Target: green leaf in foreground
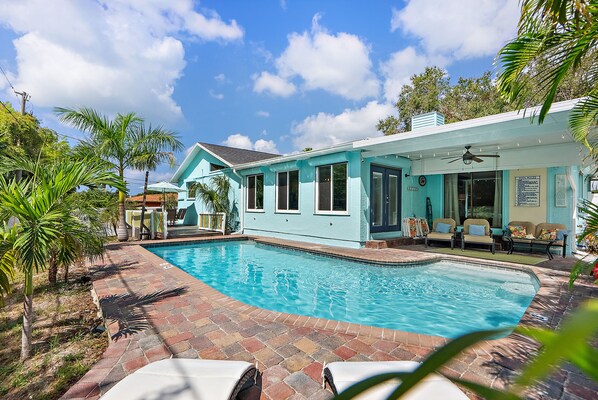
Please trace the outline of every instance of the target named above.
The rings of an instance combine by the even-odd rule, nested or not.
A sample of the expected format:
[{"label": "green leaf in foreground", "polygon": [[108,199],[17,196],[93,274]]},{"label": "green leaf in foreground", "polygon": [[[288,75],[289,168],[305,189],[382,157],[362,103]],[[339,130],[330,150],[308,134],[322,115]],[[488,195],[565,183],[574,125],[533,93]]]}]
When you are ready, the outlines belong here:
[{"label": "green leaf in foreground", "polygon": [[555,333],[540,330],[536,328],[523,327],[517,328],[517,332],[532,337],[543,345],[541,352],[525,368],[515,383],[520,390],[544,378],[557,366],[565,360],[572,362],[593,379],[598,379],[598,370],[596,366],[596,350],[588,346],[587,341],[598,333],[598,300],[589,300],[581,305],[570,317],[565,320],[559,332]]},{"label": "green leaf in foreground", "polygon": [[[464,335],[453,340],[444,346],[433,352],[417,369],[410,373],[391,373],[383,374],[369,378],[352,386],[337,396],[338,400],[348,399],[352,398],[372,387],[376,385],[392,379],[400,379],[402,383],[389,397],[389,399],[394,399],[398,398],[410,390],[430,374],[436,371],[449,362],[457,355],[467,348],[481,341],[509,333],[511,329],[496,329],[469,333]],[[465,381],[457,381],[469,389],[490,400],[511,400],[520,399],[516,395],[505,393],[495,389],[485,387],[481,385]]]}]

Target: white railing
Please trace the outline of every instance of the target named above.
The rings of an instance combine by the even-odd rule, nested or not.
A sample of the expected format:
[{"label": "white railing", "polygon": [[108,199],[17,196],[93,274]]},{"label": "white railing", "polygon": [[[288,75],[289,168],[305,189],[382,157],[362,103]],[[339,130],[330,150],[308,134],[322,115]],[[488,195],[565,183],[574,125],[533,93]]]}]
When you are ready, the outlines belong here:
[{"label": "white railing", "polygon": [[221,232],[224,236],[226,229],[226,213],[198,213],[198,225],[199,229],[203,229],[216,231]]}]

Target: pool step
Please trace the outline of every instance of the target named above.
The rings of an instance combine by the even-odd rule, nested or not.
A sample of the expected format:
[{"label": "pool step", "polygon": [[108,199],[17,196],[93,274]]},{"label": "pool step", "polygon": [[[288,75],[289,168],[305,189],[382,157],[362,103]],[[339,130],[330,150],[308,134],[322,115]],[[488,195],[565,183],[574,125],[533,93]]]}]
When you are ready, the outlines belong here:
[{"label": "pool step", "polygon": [[393,248],[420,244],[424,244],[424,239],[422,238],[398,237],[396,238],[383,239],[375,240],[371,240],[366,242],[365,247],[372,249],[378,249]]}]

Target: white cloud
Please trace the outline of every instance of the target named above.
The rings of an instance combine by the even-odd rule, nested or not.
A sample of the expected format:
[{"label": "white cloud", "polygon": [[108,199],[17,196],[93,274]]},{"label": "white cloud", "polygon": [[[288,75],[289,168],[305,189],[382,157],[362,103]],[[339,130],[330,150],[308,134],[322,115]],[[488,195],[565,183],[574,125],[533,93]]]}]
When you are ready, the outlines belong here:
[{"label": "white cloud", "polygon": [[320,89],[353,100],[378,96],[380,83],[372,70],[372,63],[369,57],[370,50],[367,44],[355,35],[346,33],[330,34],[319,25],[320,13],[313,16],[311,32],[293,33],[288,36],[288,46],[275,61],[277,71],[275,75],[264,71],[255,80],[254,91],[258,92],[267,91],[275,95],[287,97],[295,92],[295,87],[290,80],[297,79],[301,81],[303,90],[315,90]]},{"label": "white cloud", "polygon": [[219,75],[214,76],[214,80],[215,80],[220,83],[224,82],[226,81],[226,77],[224,73],[217,74]]},{"label": "white cloud", "polygon": [[271,140],[258,139],[254,144],[248,136],[240,134],[234,134],[229,136],[223,143],[224,145],[232,147],[250,150],[272,153],[278,153],[278,152],[275,142]]},{"label": "white cloud", "polygon": [[449,56],[453,59],[461,59],[485,56],[493,56],[504,43],[516,35],[516,27],[520,14],[518,0],[408,0],[406,6],[400,10],[393,9],[391,24],[391,31],[400,30],[421,40],[422,46],[429,55],[442,55]]},{"label": "white cloud", "polygon": [[266,111],[260,110],[261,111],[257,111],[256,114],[257,116],[267,118],[270,116],[270,113]]},{"label": "white cloud", "polygon": [[232,134],[234,135],[229,135],[227,139],[223,143],[224,145],[237,148],[251,150],[253,149],[253,143],[249,137],[241,134]]},{"label": "white cloud", "polygon": [[330,114],[321,112],[316,115],[309,116],[299,123],[294,123],[292,127],[292,131],[295,136],[293,140],[295,148],[302,149],[306,147],[319,148],[355,140],[371,137],[380,136],[380,132],[376,130],[376,125],[379,120],[384,118],[391,114],[396,114],[396,112],[391,104],[381,104],[376,101],[371,101],[363,107],[359,109],[347,109],[337,115]]},{"label": "white cloud", "polygon": [[0,10],[0,24],[20,35],[13,42],[16,53],[16,71],[13,84],[32,94],[32,104],[39,107],[66,106],[90,106],[107,113],[134,111],[152,120],[173,121],[183,113],[172,97],[175,85],[186,65],[183,44],[179,37],[186,37],[192,40],[205,40],[228,41],[242,39],[243,31],[234,20],[225,23],[216,13],[207,11],[196,12],[193,0],[180,0],[175,2],[114,0],[110,1],[74,1],[60,0],[49,2],[42,0],[25,0],[17,2],[4,2]]},{"label": "white cloud", "polygon": [[209,95],[213,98],[219,100],[223,100],[224,98],[224,94],[220,93],[217,93],[212,90],[209,90]]},{"label": "white cloud", "polygon": [[283,97],[287,97],[295,93],[296,89],[295,85],[292,83],[287,81],[279,76],[273,75],[268,72],[264,71],[258,76],[253,76],[254,82],[254,86],[253,88],[254,92],[259,93],[268,92],[274,95]]},{"label": "white cloud", "polygon": [[259,139],[254,143],[253,149],[257,151],[265,152],[270,153],[278,153],[278,150],[273,140],[269,140]]},{"label": "white cloud", "polygon": [[313,19],[311,33],[305,32],[301,34],[294,33],[288,36],[289,45],[276,61],[276,65],[280,76],[286,79],[297,77],[302,78],[306,90],[322,89],[349,99],[356,100],[368,97],[376,97],[379,91],[379,82],[372,70],[372,64],[369,57],[370,49],[359,37],[346,33],[330,34],[319,26],[320,15],[316,14]]}]

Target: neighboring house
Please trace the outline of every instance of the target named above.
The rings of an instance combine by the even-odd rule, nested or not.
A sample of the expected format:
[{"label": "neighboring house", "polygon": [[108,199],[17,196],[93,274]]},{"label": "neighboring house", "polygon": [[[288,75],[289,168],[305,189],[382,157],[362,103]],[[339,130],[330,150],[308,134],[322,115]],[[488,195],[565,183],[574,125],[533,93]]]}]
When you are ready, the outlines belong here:
[{"label": "neighboring house", "polygon": [[[576,100],[554,103],[544,123],[539,125],[529,119],[538,109],[505,113],[444,125],[442,116],[434,112],[414,117],[413,131],[390,136],[362,140],[312,151],[276,157],[271,156],[245,162],[230,162],[224,171],[236,182],[235,200],[241,205],[240,228],[244,233],[350,247],[362,247],[368,240],[401,236],[401,219],[407,216],[425,217],[427,198],[431,205],[433,217],[452,217],[460,226],[466,218],[483,218],[489,220],[496,234],[511,220],[526,220],[534,223],[549,222],[566,224],[573,233],[577,225],[576,205],[579,198],[589,198],[589,176],[593,167],[585,149],[570,137],[567,127],[569,113]],[[221,147],[199,143],[183,163],[185,174],[177,172],[173,180],[181,184],[209,176],[208,165],[216,161],[212,149]],[[470,153],[482,157],[464,156],[466,146],[471,146]]]},{"label": "neighboring house", "polygon": [[[164,201],[165,195],[167,200],[177,199],[177,193],[172,193],[160,194],[152,193],[146,195],[146,207],[148,208],[161,207]],[[126,199],[127,204],[132,207],[139,208],[142,206],[143,198],[143,194],[138,194],[140,195],[133,196]]]},{"label": "neighboring house", "polygon": [[207,212],[205,204],[197,199],[194,192],[190,187],[190,183],[199,182],[210,185],[210,178],[224,173],[232,181],[231,187],[230,200],[237,210],[237,225],[240,229],[239,219],[242,213],[241,198],[241,176],[234,169],[235,165],[269,159],[280,155],[205,143],[198,142],[191,149],[171,179],[171,181],[187,191],[178,193],[178,209],[187,208],[184,221],[184,225],[196,225],[198,221],[198,213]]}]

